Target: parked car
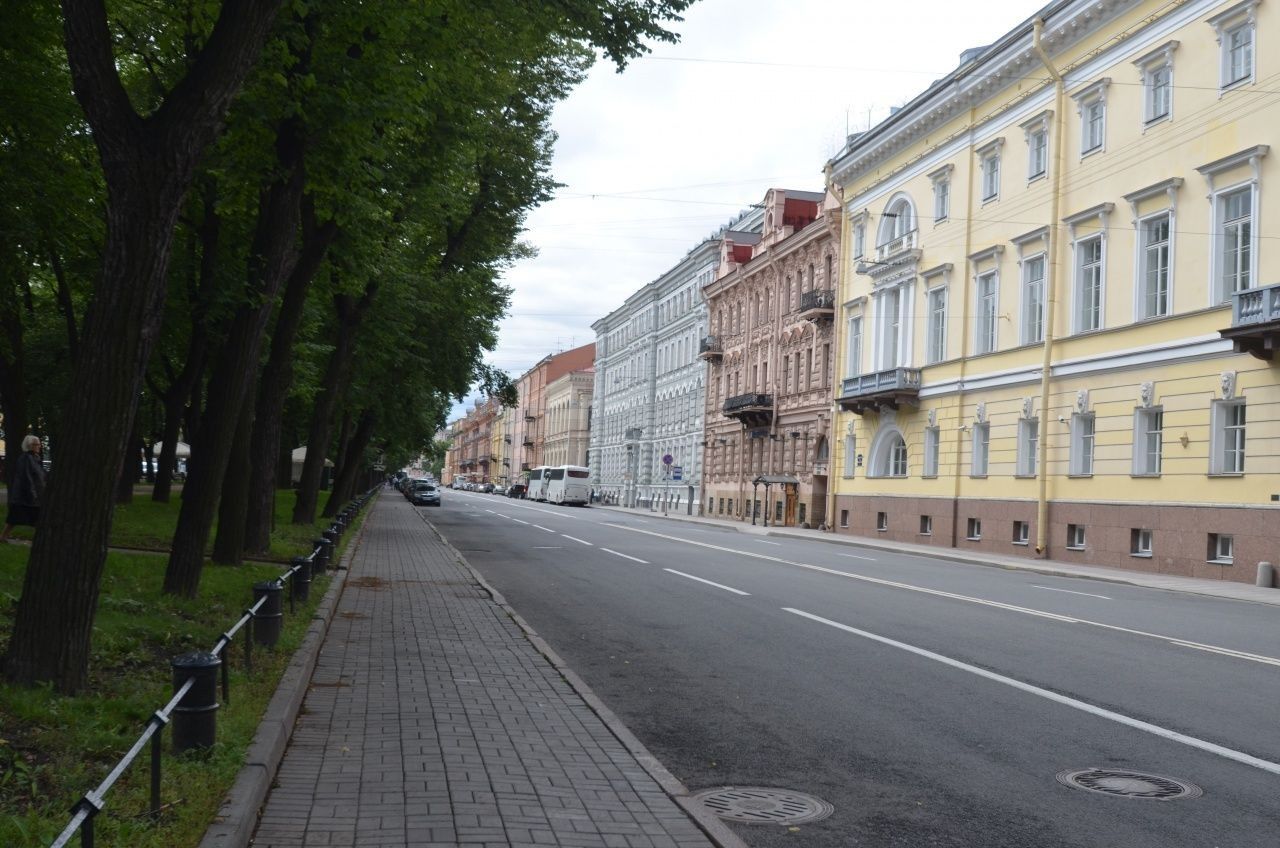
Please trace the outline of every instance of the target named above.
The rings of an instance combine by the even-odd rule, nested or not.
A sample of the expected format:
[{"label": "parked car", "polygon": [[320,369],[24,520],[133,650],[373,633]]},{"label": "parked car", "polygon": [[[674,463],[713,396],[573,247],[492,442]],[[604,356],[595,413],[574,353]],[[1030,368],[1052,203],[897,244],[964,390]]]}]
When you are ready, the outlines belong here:
[{"label": "parked car", "polygon": [[495,487],[493,483],[487,482],[480,485],[479,490],[482,493],[493,493]]},{"label": "parked car", "polygon": [[505,494],[510,498],[524,498],[527,488],[526,484],[520,483],[515,483],[508,487]]},{"label": "parked car", "polygon": [[499,495],[506,495],[507,491],[507,486],[498,485],[493,488],[492,494]]},{"label": "parked car", "polygon": [[411,502],[416,506],[441,506],[441,498],[439,489],[432,483],[420,480],[412,487],[410,498]]}]

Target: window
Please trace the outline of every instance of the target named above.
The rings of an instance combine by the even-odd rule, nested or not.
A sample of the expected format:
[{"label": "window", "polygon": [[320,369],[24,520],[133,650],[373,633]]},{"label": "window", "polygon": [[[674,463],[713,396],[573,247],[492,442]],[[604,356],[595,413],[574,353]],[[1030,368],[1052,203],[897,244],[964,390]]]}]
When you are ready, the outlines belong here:
[{"label": "window", "polygon": [[1078,241],[1075,245],[1076,266],[1075,307],[1075,332],[1086,332],[1101,328],[1101,315],[1103,268],[1103,247],[1102,236],[1098,234]]},{"label": "window", "polygon": [[865,239],[866,231],[865,224],[859,223],[854,227],[853,236],[853,244],[854,258],[857,259],[863,257],[865,253]]},{"label": "window", "polygon": [[848,319],[847,326],[847,346],[846,375],[850,377],[858,376],[861,372],[860,367],[862,359],[862,316],[853,316]]},{"label": "window", "polygon": [[1224,534],[1208,534],[1208,551],[1207,558],[1209,562],[1220,564],[1234,564],[1234,553],[1233,536]]},{"label": "window", "polygon": [[1252,263],[1251,248],[1253,227],[1252,204],[1252,188],[1248,186],[1219,195],[1216,202],[1221,228],[1218,271],[1218,294],[1220,302],[1229,300],[1232,294],[1250,288]]},{"label": "window", "polygon": [[781,523],[783,519],[783,501],[775,501],[774,518],[775,525]]},{"label": "window", "polygon": [[849,528],[849,510],[843,508],[840,512],[839,526],[842,528]]},{"label": "window", "polygon": [[900,364],[899,357],[902,338],[902,291],[900,287],[894,287],[880,292],[877,304],[878,322],[880,331],[879,358],[878,369],[887,369],[896,367]]},{"label": "window", "polygon": [[950,180],[945,178],[934,182],[933,186],[934,194],[934,216],[935,222],[945,221],[949,216],[950,188]]},{"label": "window", "polygon": [[1253,48],[1254,26],[1250,21],[1238,25],[1226,31],[1223,38],[1223,74],[1222,87],[1228,87],[1250,79],[1253,74]]},{"label": "window", "polygon": [[996,348],[997,308],[997,273],[993,270],[977,275],[977,314],[975,348],[976,355],[993,352]]},{"label": "window", "polygon": [[1144,119],[1147,125],[1170,116],[1172,104],[1172,70],[1170,66],[1167,65],[1149,70],[1144,75]]},{"label": "window", "polygon": [[972,444],[971,477],[985,477],[988,473],[990,432],[988,423],[973,424]]},{"label": "window", "polygon": [[922,476],[927,477],[936,477],[938,473],[940,446],[940,429],[935,426],[924,428],[924,460]]},{"label": "window", "polygon": [[1135,528],[1131,530],[1131,555],[1137,557],[1151,557],[1153,548],[1152,544],[1153,534],[1150,529],[1143,529]]},{"label": "window", "polygon": [[1017,436],[1017,455],[1016,476],[1025,477],[1033,477],[1037,474],[1039,428],[1039,418],[1025,418],[1019,420]]},{"label": "window", "polygon": [[1028,179],[1032,180],[1045,175],[1047,171],[1048,138],[1047,129],[1039,128],[1028,133],[1027,137],[1028,149]]},{"label": "window", "polygon": [[1140,318],[1153,318],[1169,314],[1171,212],[1166,211],[1140,221],[1139,244],[1139,254]]},{"label": "window", "polygon": [[1081,122],[1081,157],[1104,150],[1105,144],[1106,114],[1106,95],[1110,82],[1110,78],[1104,78],[1071,95],[1076,102]]},{"label": "window", "polygon": [[930,364],[943,361],[946,357],[946,321],[947,291],[945,286],[940,286],[927,292],[928,327],[927,348],[927,360]]},{"label": "window", "polygon": [[854,435],[846,435],[844,438],[844,467],[843,476],[846,478],[852,478],[854,474],[856,456],[855,449],[856,444]]},{"label": "window", "polygon": [[928,536],[932,534],[932,517],[928,515],[920,515],[920,527],[919,534]]},{"label": "window", "polygon": [[998,198],[1000,187],[1000,153],[998,148],[982,153],[980,161],[982,197],[984,203]]},{"label": "window", "polygon": [[877,256],[882,259],[914,246],[916,230],[914,207],[906,195],[899,195],[891,200],[882,216],[877,235]]},{"label": "window", "polygon": [[1042,342],[1044,338],[1044,298],[1045,256],[1041,254],[1024,261],[1022,265],[1022,316],[1021,339],[1022,344],[1030,344]]},{"label": "window", "polygon": [[1070,467],[1070,474],[1080,476],[1093,475],[1093,468],[1096,420],[1092,413],[1073,415],[1071,426]]},{"label": "window", "polygon": [[1163,435],[1163,417],[1162,408],[1136,409],[1135,416],[1133,470],[1134,476],[1157,476],[1161,474]]},{"label": "window", "polygon": [[1029,523],[1025,521],[1013,521],[1012,544],[1026,546],[1029,542]]},{"label": "window", "polygon": [[1245,469],[1246,417],[1246,408],[1243,400],[1214,402],[1212,413],[1212,448],[1210,474],[1243,474]]},{"label": "window", "polygon": [[881,532],[887,531],[888,527],[888,520],[886,512],[877,512],[876,529]]},{"label": "window", "polygon": [[907,447],[902,436],[895,433],[890,436],[887,476],[896,477],[907,477]]},{"label": "window", "polygon": [[981,539],[981,519],[970,517],[967,521],[966,539],[972,541],[977,541]]},{"label": "window", "polygon": [[1086,546],[1086,538],[1084,525],[1072,524],[1068,524],[1067,531],[1067,539],[1066,548],[1074,550],[1084,550]]}]

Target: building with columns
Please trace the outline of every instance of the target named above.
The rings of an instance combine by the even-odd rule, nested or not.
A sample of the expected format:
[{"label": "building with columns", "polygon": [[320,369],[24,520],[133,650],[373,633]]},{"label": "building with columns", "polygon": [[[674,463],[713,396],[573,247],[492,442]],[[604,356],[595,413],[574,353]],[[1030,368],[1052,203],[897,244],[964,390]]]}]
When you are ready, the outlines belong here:
[{"label": "building with columns", "polygon": [[565,351],[545,356],[517,380],[518,401],[512,428],[511,482],[527,482],[527,470],[547,464],[545,452],[547,439],[547,386],[566,374],[591,367],[595,356],[595,345],[591,343]]},{"label": "building with columns", "polygon": [[592,367],[568,372],[546,386],[546,438],[543,464],[550,466],[567,465],[586,466],[588,451],[594,376]]},{"label": "building with columns", "polygon": [[699,356],[710,364],[707,371],[704,483],[704,514],[785,526],[818,527],[826,523],[834,343],[833,324],[841,208],[834,198],[819,192],[771,189],[762,201],[763,224],[760,232],[727,231],[721,241],[717,276],[703,287],[709,314],[709,333],[701,340]]}]

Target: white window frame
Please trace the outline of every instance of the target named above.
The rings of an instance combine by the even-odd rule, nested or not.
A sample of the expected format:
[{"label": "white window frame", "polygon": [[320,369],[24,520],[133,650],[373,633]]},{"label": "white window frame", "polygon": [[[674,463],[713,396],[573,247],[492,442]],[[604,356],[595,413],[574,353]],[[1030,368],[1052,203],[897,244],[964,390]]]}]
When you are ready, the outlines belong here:
[{"label": "white window frame", "polygon": [[[1143,131],[1156,124],[1172,120],[1173,110],[1174,79],[1173,74],[1173,54],[1180,44],[1177,40],[1171,40],[1148,52],[1132,62],[1138,68],[1142,90],[1142,121]],[[1160,84],[1162,74],[1165,79],[1164,85]],[[1162,97],[1157,96],[1162,88],[1164,93]]]},{"label": "white window frame", "polygon": [[[1172,312],[1173,238],[1174,230],[1174,214],[1172,209],[1164,209],[1137,219],[1137,271],[1135,277],[1138,321],[1169,316]],[[1152,270],[1161,266],[1152,264],[1154,250],[1157,257],[1162,249],[1163,253],[1162,281],[1163,297],[1159,295],[1160,285],[1152,286]],[[1163,241],[1148,241],[1149,228],[1163,218],[1166,231]]]},{"label": "white window frame", "polygon": [[924,427],[923,465],[922,478],[936,478],[938,473],[940,450],[940,428],[936,426]]},{"label": "white window frame", "polygon": [[919,535],[926,536],[932,536],[932,515],[920,515],[920,526]]},{"label": "white window frame", "polygon": [[[1223,207],[1226,198],[1246,188],[1250,190],[1250,234],[1248,242],[1249,262],[1245,269],[1250,287],[1255,286],[1258,279],[1260,185],[1261,160],[1269,151],[1269,145],[1258,145],[1196,168],[1208,184],[1211,213],[1210,233],[1216,234],[1211,238],[1209,305],[1214,306],[1229,302],[1231,298],[1226,288],[1224,247],[1226,234]],[[1218,177],[1248,165],[1251,171],[1251,178],[1219,185]]]},{"label": "white window frame", "polygon": [[1096,415],[1091,412],[1073,414],[1071,422],[1069,465],[1069,475],[1074,476],[1092,476],[1094,472],[1094,465],[1096,445]]},{"label": "white window frame", "polygon": [[[995,352],[998,348],[999,280],[999,268],[993,267],[975,274],[975,327],[974,350],[976,356]],[[990,286],[989,294],[983,294],[984,280],[989,280]],[[984,312],[984,300],[988,310]]]},{"label": "white window frame", "polygon": [[980,541],[982,537],[981,519],[977,517],[968,517],[966,528],[966,540],[971,541]]},{"label": "white window frame", "polygon": [[[1251,185],[1243,184],[1216,193],[1213,202],[1217,225],[1214,230],[1215,281],[1219,298],[1224,302],[1230,300],[1232,294],[1252,288],[1255,280],[1254,271],[1257,234],[1255,193]],[[1246,215],[1227,220],[1227,208],[1234,198],[1247,198],[1248,210]],[[1228,267],[1228,257],[1233,251],[1237,259],[1233,267]],[[1239,262],[1239,254],[1243,251],[1247,253],[1245,263]],[[1243,240],[1240,234],[1242,230],[1246,231]]]},{"label": "white window frame", "polygon": [[1152,530],[1148,528],[1133,528],[1131,531],[1131,556],[1142,558],[1151,558],[1153,555],[1153,539],[1154,535]]},{"label": "white window frame", "polygon": [[1209,533],[1208,563],[1234,565],[1234,539],[1232,534]]},{"label": "white window frame", "polygon": [[1087,542],[1086,526],[1082,524],[1068,523],[1066,548],[1070,550],[1085,550]]},{"label": "white window frame", "polygon": [[[1044,341],[1045,296],[1045,282],[1047,267],[1047,253],[1041,252],[1026,257],[1020,260],[1021,275],[1020,343],[1024,345],[1040,343]],[[1029,276],[1038,263],[1039,275],[1038,279]]]},{"label": "white window frame", "polygon": [[1026,547],[1029,543],[1029,522],[1018,520],[1013,521],[1012,536],[1012,544]]},{"label": "white window frame", "polygon": [[[1073,275],[1074,279],[1072,305],[1073,333],[1091,332],[1102,329],[1104,325],[1105,299],[1105,241],[1104,234],[1100,232],[1091,234],[1073,242]],[[1096,270],[1096,313],[1090,325],[1090,314],[1093,310],[1088,294],[1092,287],[1086,288],[1086,274],[1092,270]],[[1085,261],[1084,251],[1091,250],[1096,243],[1098,255],[1096,263]]]},{"label": "white window frame", "polygon": [[904,478],[908,476],[908,449],[904,437],[900,434],[896,434],[889,446],[889,463],[887,476],[897,478]]},{"label": "white window frame", "polygon": [[846,348],[845,377],[850,378],[860,376],[863,353],[863,341],[865,333],[861,311],[848,314],[846,321]]},{"label": "white window frame", "polygon": [[1027,181],[1030,183],[1046,177],[1048,172],[1050,147],[1049,140],[1049,128],[1052,111],[1046,110],[1020,125],[1024,132],[1028,153]]},{"label": "white window frame", "polygon": [[998,201],[1000,196],[1001,182],[1001,153],[1004,142],[1004,138],[997,138],[980,147],[975,151],[980,164],[980,198],[982,204]]},{"label": "white window frame", "polygon": [[1036,476],[1038,467],[1039,418],[1035,417],[1019,418],[1017,428],[1017,450],[1015,476],[1022,478],[1032,478]]},{"label": "white window frame", "polygon": [[881,217],[881,223],[877,230],[876,258],[882,260],[900,252],[915,247],[918,237],[918,219],[914,203],[909,195],[904,192],[898,192],[889,200]]},{"label": "white window frame", "polygon": [[1245,473],[1247,453],[1247,409],[1245,398],[1234,398],[1230,400],[1216,400],[1212,402],[1211,415],[1211,445],[1209,473],[1214,476],[1241,476]]},{"label": "white window frame", "polygon": [[950,188],[954,165],[949,164],[928,174],[930,180],[932,184],[934,207],[934,224],[945,222],[949,219],[951,195]]},{"label": "white window frame", "polygon": [[927,329],[926,364],[934,364],[945,360],[947,351],[947,305],[948,292],[947,287],[945,283],[926,290]]},{"label": "white window frame", "polygon": [[[1260,0],[1245,0],[1207,19],[1206,23],[1214,29],[1219,49],[1219,96],[1238,87],[1252,84],[1256,81],[1257,63],[1257,29],[1256,8]],[[1248,59],[1247,73],[1235,74],[1232,69],[1233,51],[1235,47],[1232,36],[1240,32],[1247,36],[1243,43]]]},{"label": "white window frame", "polygon": [[[1159,406],[1135,409],[1134,420],[1132,477],[1158,477],[1162,474],[1163,456],[1164,409]],[[1160,425],[1152,428],[1153,422]]]},{"label": "white window frame", "polygon": [[970,477],[979,478],[986,478],[989,473],[990,447],[990,426],[987,421],[973,424],[971,443],[971,460]]},{"label": "white window frame", "polygon": [[[1184,181],[1181,177],[1174,177],[1123,196],[1130,206],[1135,235],[1133,312],[1135,321],[1151,320],[1172,315],[1174,311],[1174,300],[1175,262],[1177,242],[1177,213],[1176,206],[1177,194]],[[1167,264],[1165,276],[1165,311],[1150,315],[1147,306],[1147,272],[1149,267],[1145,237],[1145,228],[1149,222],[1163,216],[1168,216],[1168,236],[1165,248],[1167,255]],[[1142,203],[1161,195],[1165,195],[1166,203],[1161,209],[1149,209],[1144,215],[1139,211]]]},{"label": "white window frame", "polygon": [[[1080,140],[1080,159],[1106,151],[1107,93],[1111,81],[1109,77],[1104,77],[1071,95],[1076,103],[1081,125]],[[1097,116],[1096,125],[1093,119]]]}]

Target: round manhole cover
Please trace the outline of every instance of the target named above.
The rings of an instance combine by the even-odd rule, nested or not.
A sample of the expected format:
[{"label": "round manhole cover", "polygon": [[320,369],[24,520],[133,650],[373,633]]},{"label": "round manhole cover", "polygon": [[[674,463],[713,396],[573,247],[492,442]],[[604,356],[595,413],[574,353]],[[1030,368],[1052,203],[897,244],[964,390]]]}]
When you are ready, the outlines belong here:
[{"label": "round manhole cover", "polygon": [[798,792],[777,789],[756,787],[723,787],[697,792],[694,797],[719,817],[727,820],[744,823],[792,825],[822,820],[831,815],[835,809],[831,804],[813,796]]},{"label": "round manhole cover", "polygon": [[1114,769],[1065,770],[1056,776],[1058,781],[1068,787],[1120,797],[1167,801],[1172,800],[1194,798],[1202,796],[1202,790],[1193,784],[1164,776]]}]

